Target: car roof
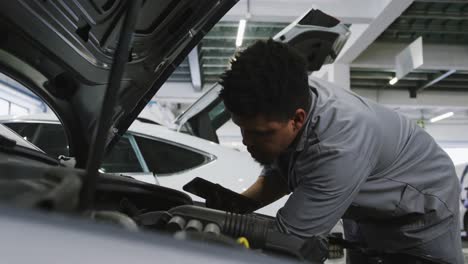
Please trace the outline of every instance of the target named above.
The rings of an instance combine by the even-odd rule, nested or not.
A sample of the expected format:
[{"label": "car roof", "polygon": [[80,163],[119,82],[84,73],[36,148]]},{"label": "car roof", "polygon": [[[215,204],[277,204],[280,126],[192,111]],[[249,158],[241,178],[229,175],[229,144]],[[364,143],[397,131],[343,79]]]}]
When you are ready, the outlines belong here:
[{"label": "car roof", "polygon": [[[214,155],[231,155],[242,156],[239,152],[235,150],[198,137],[175,131],[163,126],[156,124],[147,123],[135,120],[126,132],[135,135],[140,135],[144,137],[161,139],[170,143],[174,143],[202,150]],[[61,124],[58,118],[52,114],[33,114],[31,115],[7,116],[0,116],[0,123],[6,123],[27,122],[48,123]]]}]

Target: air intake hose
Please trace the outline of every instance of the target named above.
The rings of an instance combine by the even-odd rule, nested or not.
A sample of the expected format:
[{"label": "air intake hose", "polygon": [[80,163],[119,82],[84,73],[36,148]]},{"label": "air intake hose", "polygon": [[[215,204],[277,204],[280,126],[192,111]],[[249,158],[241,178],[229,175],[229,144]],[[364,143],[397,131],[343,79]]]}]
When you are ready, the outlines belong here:
[{"label": "air intake hose", "polygon": [[275,221],[254,214],[244,215],[189,205],[184,205],[170,209],[169,213],[174,216],[178,216],[183,218],[187,221],[194,219],[199,220],[204,225],[211,224],[215,224],[219,226],[222,234],[236,238],[241,237],[246,237],[250,244],[251,248],[258,249],[263,249],[278,253],[294,256],[300,259],[309,261],[315,263],[321,263],[327,258],[328,249],[319,238],[311,238],[306,240],[280,232],[276,227]]}]

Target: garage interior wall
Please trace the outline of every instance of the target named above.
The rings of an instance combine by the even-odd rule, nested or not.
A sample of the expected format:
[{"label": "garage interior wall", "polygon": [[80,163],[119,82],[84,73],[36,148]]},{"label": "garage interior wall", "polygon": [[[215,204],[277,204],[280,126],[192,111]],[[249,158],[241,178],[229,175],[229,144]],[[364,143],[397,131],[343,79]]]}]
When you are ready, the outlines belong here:
[{"label": "garage interior wall", "polygon": [[0,115],[23,115],[40,113],[48,111],[46,105],[36,96],[30,91],[22,85],[5,75],[0,73]]}]

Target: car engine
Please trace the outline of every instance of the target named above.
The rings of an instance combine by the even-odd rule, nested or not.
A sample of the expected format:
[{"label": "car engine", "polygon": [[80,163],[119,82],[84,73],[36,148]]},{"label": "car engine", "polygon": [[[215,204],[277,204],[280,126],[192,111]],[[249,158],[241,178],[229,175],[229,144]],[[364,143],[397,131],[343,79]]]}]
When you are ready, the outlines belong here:
[{"label": "car engine", "polygon": [[241,214],[212,209],[195,205],[187,194],[171,189],[134,180],[130,178],[107,174],[100,174],[97,182],[95,199],[91,208],[80,208],[80,199],[83,188],[83,178],[87,176],[84,170],[60,167],[49,159],[45,159],[27,152],[14,152],[0,147],[0,202],[11,206],[63,214],[73,218],[81,218],[116,225],[133,232],[161,232],[171,235],[177,239],[201,241],[241,249],[248,249],[265,254],[286,257],[311,263],[323,263],[329,255],[329,246],[336,245],[362,250],[376,261],[367,263],[440,263],[401,254],[366,251],[366,250],[336,237],[329,237],[325,239],[320,237],[302,238],[280,232],[277,228],[273,218],[256,214]]}]

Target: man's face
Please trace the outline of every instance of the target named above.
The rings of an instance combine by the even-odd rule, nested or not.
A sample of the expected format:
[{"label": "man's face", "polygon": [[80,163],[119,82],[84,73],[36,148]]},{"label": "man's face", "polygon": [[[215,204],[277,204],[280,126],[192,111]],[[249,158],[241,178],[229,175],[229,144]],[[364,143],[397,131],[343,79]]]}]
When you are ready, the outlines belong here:
[{"label": "man's face", "polygon": [[232,116],[233,122],[240,127],[243,138],[243,144],[246,145],[248,151],[255,160],[262,164],[271,164],[281,153],[285,151],[294,140],[302,124],[301,121],[299,125],[294,118],[286,121],[276,121],[269,119],[262,115],[258,115],[253,118],[246,118],[234,115]]}]

